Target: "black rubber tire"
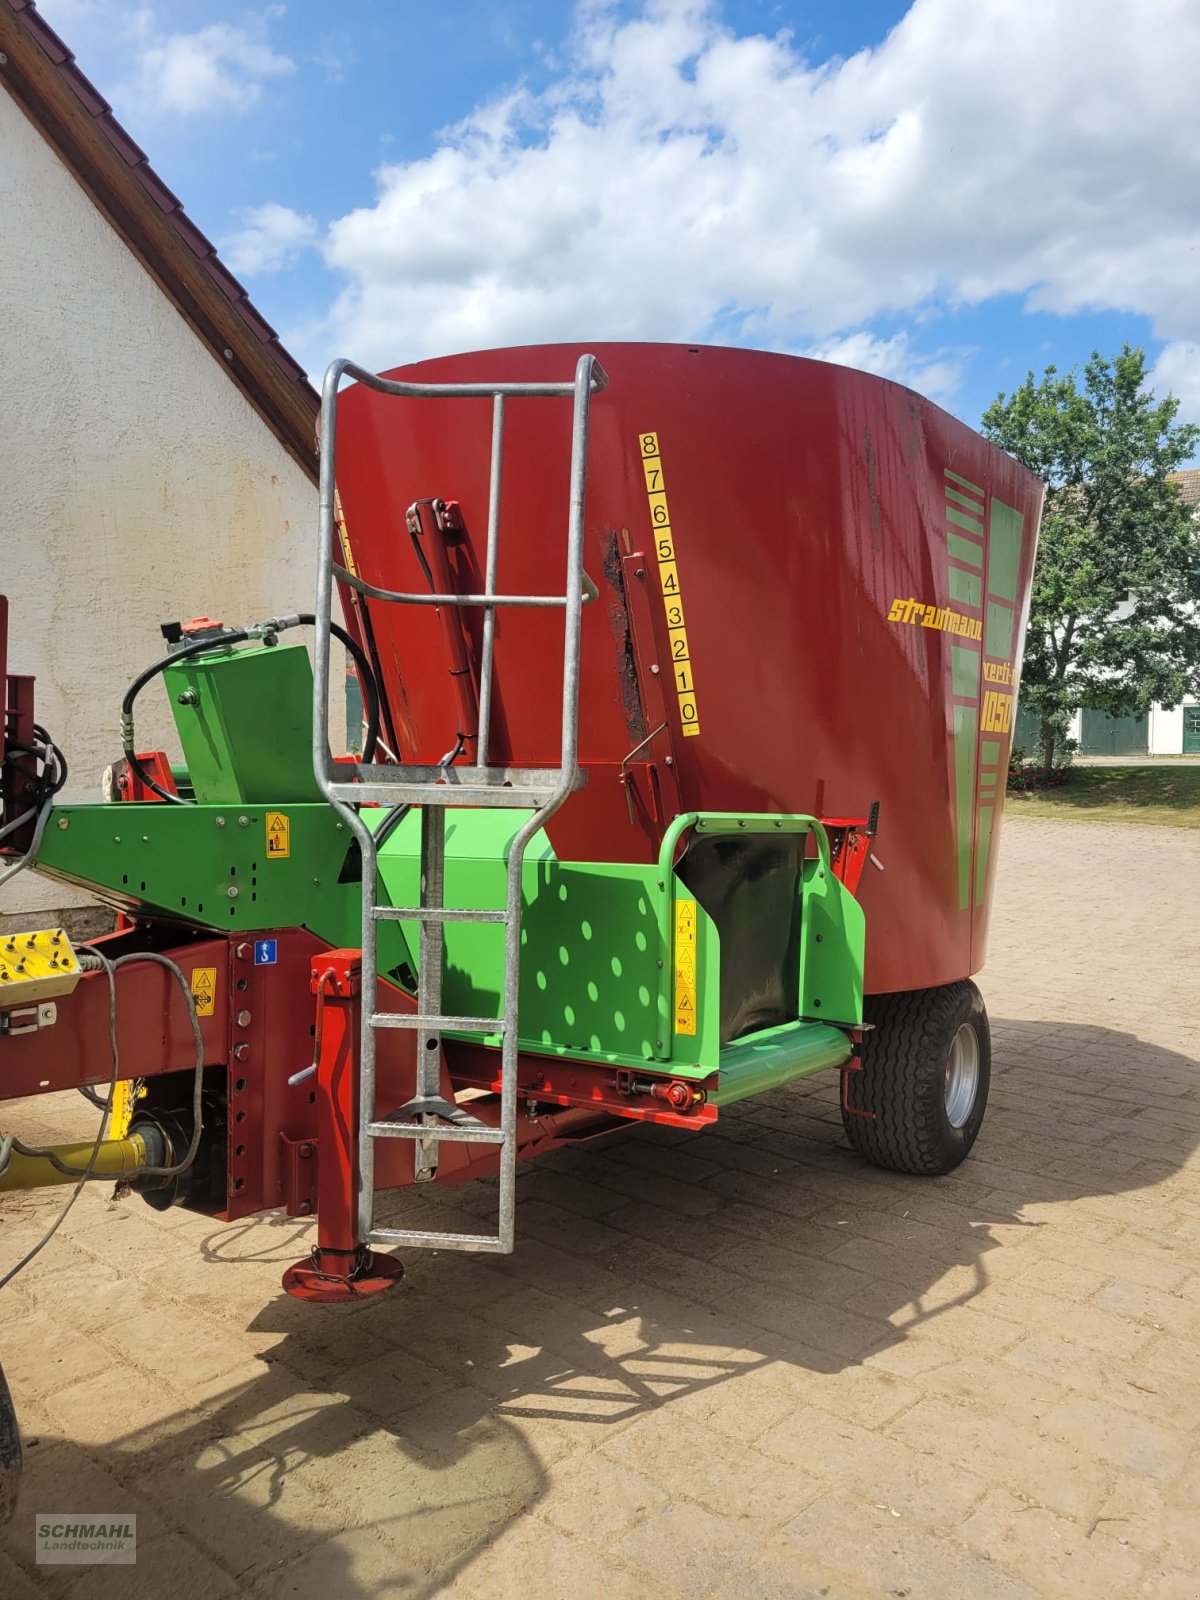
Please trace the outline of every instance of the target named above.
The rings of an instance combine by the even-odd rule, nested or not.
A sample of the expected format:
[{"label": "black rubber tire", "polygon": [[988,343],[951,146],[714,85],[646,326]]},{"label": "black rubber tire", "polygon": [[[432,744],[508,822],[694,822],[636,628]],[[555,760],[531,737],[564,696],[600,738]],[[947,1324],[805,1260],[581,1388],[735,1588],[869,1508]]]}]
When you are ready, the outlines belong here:
[{"label": "black rubber tire", "polygon": [[[990,1083],[991,1046],[988,1021],[983,999],[973,981],[965,980],[935,988],[867,997],[863,1019],[874,1027],[866,1033],[862,1051],[862,1070],[847,1074],[846,1099],[851,1109],[842,1108],[843,1125],[850,1145],[876,1165],[895,1171],[931,1176],[948,1174],[964,1160],[975,1142],[985,1113]],[[975,1098],[961,1126],[952,1126],[946,1109],[945,1068],[954,1038],[964,1022],[973,1026],[979,1044],[979,1069]]]},{"label": "black rubber tire", "polygon": [[20,1434],[11,1393],[0,1367],[0,1526],[8,1520],[14,1508],[21,1475],[22,1457]]}]

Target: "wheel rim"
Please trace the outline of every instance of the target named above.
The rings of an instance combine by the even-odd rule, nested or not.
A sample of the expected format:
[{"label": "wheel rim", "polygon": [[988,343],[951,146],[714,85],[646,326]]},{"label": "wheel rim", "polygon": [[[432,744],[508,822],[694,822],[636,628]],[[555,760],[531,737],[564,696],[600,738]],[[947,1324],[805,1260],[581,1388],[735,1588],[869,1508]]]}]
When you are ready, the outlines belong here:
[{"label": "wheel rim", "polygon": [[944,1098],[947,1118],[951,1126],[956,1129],[962,1128],[969,1118],[976,1100],[980,1071],[980,1053],[978,1037],[973,1024],[966,1022],[961,1025],[954,1036],[945,1066]]}]

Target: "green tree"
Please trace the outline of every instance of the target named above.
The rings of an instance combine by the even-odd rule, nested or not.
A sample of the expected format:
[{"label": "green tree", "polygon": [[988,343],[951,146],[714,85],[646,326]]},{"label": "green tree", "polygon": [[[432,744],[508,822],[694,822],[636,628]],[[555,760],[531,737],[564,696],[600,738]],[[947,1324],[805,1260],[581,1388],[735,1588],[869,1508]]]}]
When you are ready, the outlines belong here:
[{"label": "green tree", "polygon": [[1142,714],[1154,703],[1176,706],[1196,684],[1200,665],[1200,621],[1190,605],[1200,597],[1200,541],[1195,523],[1168,476],[1194,455],[1200,428],[1177,421],[1178,403],[1171,395],[1160,401],[1147,389],[1145,351],[1127,346],[1113,360],[1094,353],[1082,372],[1062,375],[1051,365],[1038,383],[1032,372],[1012,395],[1001,393],[983,415],[982,432],[1041,477],[1047,485],[1020,697],[1039,719],[1041,764],[1047,772],[1066,752],[1070,716],[1083,705],[1115,715]]}]

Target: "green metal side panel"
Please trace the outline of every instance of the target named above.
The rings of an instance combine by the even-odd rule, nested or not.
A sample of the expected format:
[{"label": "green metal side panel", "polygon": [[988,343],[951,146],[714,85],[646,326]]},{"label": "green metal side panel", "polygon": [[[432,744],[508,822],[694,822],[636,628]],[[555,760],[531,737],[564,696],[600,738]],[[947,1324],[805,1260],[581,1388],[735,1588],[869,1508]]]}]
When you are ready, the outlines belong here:
[{"label": "green metal side panel", "polygon": [[1018,581],[1024,519],[1021,513],[992,496],[990,507],[989,572],[989,593],[1016,605],[1018,592]]},{"label": "green metal side panel", "polygon": [[865,917],[862,907],[820,859],[804,860],[801,891],[802,903],[798,993],[800,1017],[857,1027],[862,1022],[865,949]]},{"label": "green metal side panel", "polygon": [[[726,1059],[720,1043],[720,947],[716,926],[672,870],[674,847],[685,830],[815,833],[820,854],[803,862],[797,890],[801,903],[796,1026],[750,1057],[752,1075],[769,1088],[780,1070],[794,1077],[822,1052],[797,1043],[805,1023],[853,1025],[861,1021],[864,920],[862,910],[831,871],[825,831],[810,818],[686,816],[672,825],[658,864],[559,863],[545,835],[537,837],[524,858],[520,1039],[524,1050],[636,1068],[649,1063],[684,1078],[706,1078]],[[230,932],[305,927],[332,946],[360,945],[360,861],[350,832],[326,803],[229,806],[124,803],[55,808],[39,852],[38,869],[130,911]],[[513,838],[530,813],[458,810],[446,818],[446,905],[499,910],[505,902],[506,863]],[[501,926],[446,923],[443,1004],[450,1014],[493,1016],[500,1013],[505,931]],[[419,904],[420,816],[415,810],[388,836],[379,853],[382,905]],[[379,971],[410,991],[416,986],[417,925],[384,920],[379,927]],[[383,822],[383,808],[362,813],[370,826]]]},{"label": "green metal side panel", "polygon": [[[651,864],[558,863],[544,834],[527,851],[523,872],[522,952],[519,1037],[523,1049],[560,1056],[585,1056],[625,1067],[667,1062],[681,1076],[701,1077],[715,1069],[719,1054],[719,942],[710,918],[698,907],[696,936],[700,1003],[696,1034],[673,1034],[673,922],[675,892],[686,895],[672,873],[666,881]],[[505,899],[506,862],[512,839],[529,812],[455,811],[446,828],[445,903],[475,909],[501,909]],[[446,924],[443,1004],[450,1015],[498,1015],[501,1007],[504,931],[499,925]],[[415,906],[419,892],[420,818],[414,811],[395,830],[380,851],[380,874],[387,904]],[[416,923],[399,923],[413,943],[418,940]]]},{"label": "green metal side panel", "polygon": [[817,841],[818,856],[804,859],[797,887],[801,903],[797,1006],[800,1018],[856,1026],[861,1024],[865,954],[865,918],[862,908],[832,871],[827,832],[817,818],[802,814],[763,814],[695,813],[675,818],[660,848],[659,872],[662,877],[682,835],[693,826],[696,833],[743,838],[749,835],[809,834]]},{"label": "green metal side panel", "polygon": [[948,586],[950,599],[954,602],[977,609],[981,603],[981,579],[978,574],[968,572],[958,566],[949,566],[948,571]]},{"label": "green metal side panel", "polygon": [[[982,547],[954,532],[947,532],[947,547],[948,555],[978,569],[982,569]],[[968,523],[982,534],[982,528],[964,518],[964,526]],[[948,509],[947,516],[952,514]]]},{"label": "green metal side panel", "polygon": [[[38,871],[86,889],[105,902],[136,914],[168,917],[224,932],[248,932],[283,927],[305,927],[336,947],[358,948],[361,936],[357,848],[329,805],[323,804],[235,808],[202,805],[102,804],[55,807],[39,848]],[[381,972],[413,960],[398,924],[382,924],[378,933]],[[271,854],[268,819],[287,823],[272,836],[286,841],[287,855]]]},{"label": "green metal side panel", "polygon": [[195,796],[200,803],[235,805],[278,805],[290,802],[322,800],[311,768],[312,674],[307,649],[301,644],[249,644],[222,654],[196,656],[164,670],[163,676]]},{"label": "green metal side panel", "polygon": [[1011,653],[1013,641],[1014,615],[1012,607],[989,600],[986,610],[984,643],[985,655],[1007,659]]},{"label": "green metal side panel", "polygon": [[950,650],[951,658],[952,693],[956,696],[972,699],[977,698],[980,672],[980,658],[977,650],[953,645]]},{"label": "green metal side panel", "polygon": [[975,900],[976,906],[982,906],[985,896],[988,858],[990,849],[991,836],[995,812],[993,805],[980,803],[977,818],[978,839],[976,865]]},{"label": "green metal side panel", "polygon": [[956,841],[960,907],[969,906],[970,875],[975,797],[977,708],[957,703],[953,708],[955,780]]}]

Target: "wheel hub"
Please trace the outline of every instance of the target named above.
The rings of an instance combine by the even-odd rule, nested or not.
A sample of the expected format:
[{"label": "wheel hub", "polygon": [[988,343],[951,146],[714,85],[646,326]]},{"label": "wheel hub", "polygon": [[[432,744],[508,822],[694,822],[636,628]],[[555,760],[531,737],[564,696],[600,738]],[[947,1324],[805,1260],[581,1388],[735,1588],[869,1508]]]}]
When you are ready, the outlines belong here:
[{"label": "wheel hub", "polygon": [[977,1097],[980,1072],[980,1050],[978,1036],[972,1023],[964,1022],[956,1032],[945,1064],[944,1095],[946,1114],[950,1125],[956,1129],[962,1128],[970,1117]]}]

